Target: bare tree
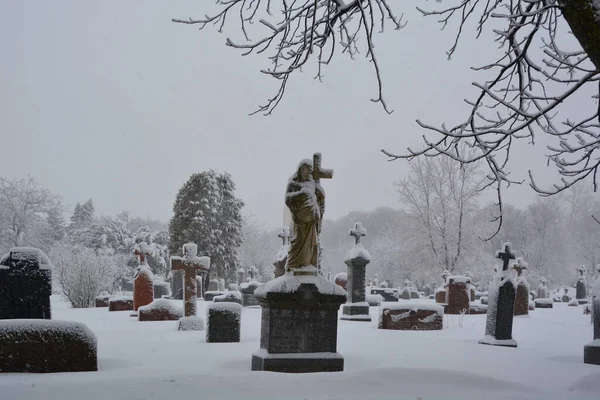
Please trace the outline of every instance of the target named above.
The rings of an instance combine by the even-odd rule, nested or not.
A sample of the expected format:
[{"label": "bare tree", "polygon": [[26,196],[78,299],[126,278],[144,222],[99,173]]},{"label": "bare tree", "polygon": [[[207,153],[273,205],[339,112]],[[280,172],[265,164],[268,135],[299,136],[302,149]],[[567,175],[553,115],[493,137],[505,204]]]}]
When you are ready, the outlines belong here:
[{"label": "bare tree", "polygon": [[[372,101],[380,103],[387,112],[389,111],[383,96],[382,78],[372,39],[375,33],[384,30],[386,22],[391,23],[395,29],[403,28],[402,17],[395,16],[390,6],[391,0],[284,0],[280,2],[271,0],[215,0],[223,8],[214,15],[208,15],[200,19],[172,19],[173,22],[199,25],[201,29],[210,24],[216,25],[221,32],[229,16],[237,19],[247,43],[237,43],[229,37],[226,42],[227,46],[242,50],[245,56],[254,52],[260,54],[270,49],[273,53],[268,57],[274,66],[261,72],[281,81],[278,92],[252,114],[261,112],[268,116],[275,109],[284,95],[287,83],[292,73],[298,70],[311,61],[317,64],[317,78],[322,79],[322,65],[328,65],[338,50],[352,58],[359,54],[359,41],[362,34],[365,38],[366,56],[373,64],[377,76],[378,94]],[[266,28],[259,35],[259,39],[250,39],[249,27],[255,20],[259,22],[261,27]]]},{"label": "bare tree", "polygon": [[17,179],[9,180],[0,176],[0,248],[4,246],[13,247],[25,245],[38,245],[43,238],[33,237],[35,232],[40,233],[43,229],[37,229],[41,223],[45,223],[49,213],[61,211],[60,198],[48,190],[39,186],[33,177],[25,179]]},{"label": "bare tree", "polygon": [[408,208],[410,214],[417,222],[415,232],[420,236],[418,241],[427,251],[429,260],[436,266],[438,271],[448,270],[453,273],[467,248],[476,238],[474,226],[468,226],[467,222],[473,219],[476,213],[477,198],[483,186],[483,179],[476,163],[463,165],[448,158],[419,158],[410,162],[408,175],[396,183],[401,200]]},{"label": "bare tree", "polygon": [[[492,30],[501,49],[497,60],[473,69],[495,71],[490,81],[472,83],[479,91],[475,98],[465,100],[472,109],[458,124],[435,126],[417,120],[418,125],[437,136],[433,139],[424,137],[425,147],[415,150],[409,148],[405,155],[382,150],[391,160],[427,155],[432,156],[445,155],[466,165],[481,160],[487,164],[489,185],[495,187],[498,194],[498,230],[502,223],[501,186],[523,182],[510,178],[509,157],[513,144],[523,142],[535,143],[537,133],[554,138],[557,144],[549,146],[548,162],[557,166],[561,179],[552,188],[542,188],[536,184],[530,171],[530,187],[545,196],[560,192],[589,176],[596,190],[600,160],[597,154],[600,144],[599,88],[600,84],[600,0],[452,0],[453,4],[434,11],[419,9],[423,15],[437,17],[443,28],[451,21],[458,20],[458,28],[447,57],[453,56],[466,26],[472,21],[476,24],[478,36],[487,29]],[[336,52],[336,47],[353,58],[362,42],[377,75],[378,95],[373,101],[378,102],[389,112],[383,96],[382,76],[373,45],[373,34],[383,32],[386,21],[397,29],[402,27],[402,16],[396,17],[389,0],[269,0],[216,0],[221,7],[220,12],[202,19],[172,19],[176,22],[205,26],[212,23],[223,29],[228,15],[236,13],[247,43],[241,44],[227,38],[227,45],[251,53],[262,53],[271,48],[273,68],[261,71],[282,81],[278,93],[257,110],[269,115],[280,102],[290,75],[311,60],[316,61],[320,77],[321,65],[328,64]],[[586,102],[585,115],[578,118],[563,116],[564,105],[587,93],[592,93],[592,99]],[[252,21],[258,21],[268,32],[251,41],[247,28]],[[570,32],[580,45],[565,50],[562,39]],[[457,147],[461,142],[476,150],[468,156],[457,151]],[[490,28],[491,19],[499,22],[503,29]],[[555,121],[559,113],[563,122]]]}]

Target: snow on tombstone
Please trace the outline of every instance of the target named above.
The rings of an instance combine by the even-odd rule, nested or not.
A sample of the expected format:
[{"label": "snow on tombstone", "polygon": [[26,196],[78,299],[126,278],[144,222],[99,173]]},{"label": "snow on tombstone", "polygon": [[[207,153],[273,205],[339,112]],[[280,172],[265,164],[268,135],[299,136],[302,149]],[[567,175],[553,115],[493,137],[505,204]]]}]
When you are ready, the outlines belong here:
[{"label": "snow on tombstone", "polygon": [[170,258],[171,270],[176,271],[183,271],[184,287],[184,317],[196,316],[197,298],[197,285],[196,276],[197,272],[202,272],[207,276],[210,266],[210,258],[205,256],[201,257],[197,257],[197,245],[193,243],[187,243],[183,245],[183,257],[173,256]]},{"label": "snow on tombstone", "polygon": [[52,290],[52,264],[46,255],[40,249],[25,247],[13,247],[0,260],[0,307],[0,319],[20,319],[24,318],[51,319],[50,297]]},{"label": "snow on tombstone", "polygon": [[478,342],[482,344],[511,347],[517,347],[517,343],[512,337],[512,330],[514,314],[514,307],[516,292],[516,283],[513,277],[512,271],[509,270],[509,263],[517,257],[511,249],[511,244],[507,242],[502,245],[502,250],[496,251],[496,257],[503,261],[502,271],[499,271],[489,285],[488,296],[488,303],[485,336]]},{"label": "snow on tombstone", "polygon": [[600,365],[600,264],[597,267],[598,276],[591,288],[592,313],[593,331],[593,341],[584,346],[584,363],[589,364]]},{"label": "snow on tombstone", "polygon": [[587,281],[585,276],[586,268],[582,265],[577,269],[580,275],[577,282],[576,287],[576,297],[575,297],[579,304],[583,304],[587,303]]},{"label": "snow on tombstone", "polygon": [[[134,273],[133,307],[133,311],[137,311],[140,306],[145,306],[151,303],[154,299],[154,276],[146,260],[147,256],[151,255],[151,249],[144,241],[135,245],[133,250],[133,254],[139,257],[139,264]],[[138,316],[135,313],[131,315]]]},{"label": "snow on tombstone", "polygon": [[523,259],[519,257],[515,263],[512,268],[517,272],[517,276],[516,280],[517,288],[514,309],[514,316],[529,315],[529,298],[530,286],[526,278],[523,274],[523,270],[527,269],[528,265]]},{"label": "snow on tombstone", "polygon": [[206,308],[206,342],[209,343],[236,342],[240,342],[241,322],[242,307],[239,303],[225,302],[208,304]]},{"label": "snow on tombstone", "polygon": [[366,236],[367,230],[363,228],[362,223],[358,222],[354,224],[354,228],[349,230],[349,236],[354,237],[354,246],[349,250],[344,259],[345,264],[348,266],[347,283],[348,302],[342,306],[342,320],[363,321],[371,321],[369,314],[369,305],[366,301],[365,295],[366,267],[372,257],[360,241],[361,237]]}]

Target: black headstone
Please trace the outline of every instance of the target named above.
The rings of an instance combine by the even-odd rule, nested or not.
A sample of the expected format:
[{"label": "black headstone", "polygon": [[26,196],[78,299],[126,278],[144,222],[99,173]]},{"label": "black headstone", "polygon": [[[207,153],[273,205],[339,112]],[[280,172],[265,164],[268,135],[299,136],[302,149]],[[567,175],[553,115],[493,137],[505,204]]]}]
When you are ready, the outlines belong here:
[{"label": "black headstone", "polygon": [[591,342],[584,346],[584,363],[589,364],[600,365],[600,297],[593,297],[593,303],[592,310],[594,341]]},{"label": "black headstone", "polygon": [[229,303],[223,302],[208,305],[206,311],[206,343],[239,342],[240,340],[241,314],[242,308],[240,304],[236,303]]},{"label": "black headstone", "polygon": [[342,306],[342,314],[341,319],[345,320],[362,321],[366,322],[371,321],[368,304],[365,304],[365,292],[366,266],[370,261],[361,257],[356,257],[345,261],[348,267],[348,279],[347,283],[348,303]]},{"label": "black headstone", "polygon": [[[346,301],[346,296],[342,289],[320,276],[311,277],[315,280],[321,280],[320,287],[328,287],[327,293],[321,293],[314,283],[300,283],[297,289],[291,292],[275,291],[267,292],[258,297],[262,308],[260,350],[252,356],[252,370],[280,372],[310,372],[343,371],[343,358],[337,351],[337,332],[338,312],[340,305]],[[291,272],[270,282],[274,286],[286,279],[290,279],[292,273]],[[303,355],[286,357],[290,353]],[[318,353],[312,358],[311,353]],[[327,357],[322,353],[328,353]]]},{"label": "black headstone", "polygon": [[51,319],[50,299],[51,293],[51,264],[47,257],[41,250],[32,248],[13,248],[0,260],[0,319]]},{"label": "black headstone", "polygon": [[514,313],[514,308],[516,292],[516,285],[512,277],[512,271],[508,270],[509,261],[515,259],[515,254],[511,252],[510,244],[505,244],[502,252],[497,252],[497,258],[503,260],[503,270],[499,272],[489,284],[488,303],[485,337],[478,342],[484,344],[511,347],[517,347],[517,343],[512,338],[512,329]]}]

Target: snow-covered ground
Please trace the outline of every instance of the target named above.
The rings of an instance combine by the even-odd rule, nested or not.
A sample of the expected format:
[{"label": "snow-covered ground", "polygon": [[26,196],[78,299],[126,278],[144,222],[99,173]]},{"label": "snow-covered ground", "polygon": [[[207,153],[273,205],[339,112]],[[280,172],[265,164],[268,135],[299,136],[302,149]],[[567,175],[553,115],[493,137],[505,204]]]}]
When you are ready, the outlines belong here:
[{"label": "snow-covered ground", "polygon": [[[251,355],[259,348],[260,308],[244,308],[242,316],[241,342],[229,344],[206,344],[203,331],[179,332],[175,330],[176,322],[138,322],[126,312],[110,312],[105,308],[71,310],[64,301],[52,296],[53,320],[82,321],[97,334],[100,371],[91,373],[31,374],[0,374],[0,400],[58,399],[63,400],[99,400],[268,399],[294,400],[299,399],[423,399],[544,399],[595,399],[600,398],[600,366],[583,365],[583,346],[593,339],[589,315],[582,315],[582,307],[569,307],[565,304],[555,304],[555,308],[533,310],[529,316],[515,318],[513,334],[519,345],[516,349],[481,345],[476,342],[484,335],[485,316],[444,316],[444,331],[394,331],[377,329],[378,307],[371,307],[372,322],[339,321],[338,350],[345,358],[345,371],[336,373],[290,374],[250,372]],[[205,301],[198,301],[198,314],[204,315]]]}]

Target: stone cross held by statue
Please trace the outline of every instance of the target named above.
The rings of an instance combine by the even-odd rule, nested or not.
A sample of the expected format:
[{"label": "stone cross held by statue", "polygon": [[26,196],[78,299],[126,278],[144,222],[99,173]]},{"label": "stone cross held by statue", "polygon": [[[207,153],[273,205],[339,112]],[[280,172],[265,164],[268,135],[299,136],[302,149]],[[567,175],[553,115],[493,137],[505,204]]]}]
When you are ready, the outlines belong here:
[{"label": "stone cross held by statue", "polygon": [[503,262],[503,269],[501,270],[505,271],[508,270],[510,260],[514,260],[516,258],[515,253],[511,252],[511,247],[510,243],[505,243],[503,246],[504,252],[500,251],[497,252],[496,257],[497,258],[502,260]]},{"label": "stone cross held by statue", "polygon": [[285,227],[278,233],[278,237],[282,239],[282,244],[283,246],[288,245],[291,238],[291,234],[290,233],[289,228]]},{"label": "stone cross held by statue", "polygon": [[146,263],[146,256],[152,255],[149,246],[144,242],[142,242],[135,246],[134,251],[134,255],[139,256],[139,261],[140,265]]},{"label": "stone cross held by statue", "polygon": [[514,264],[512,268],[517,271],[518,276],[521,276],[524,269],[527,269],[527,264],[528,263],[524,262],[523,258],[520,257],[515,260],[517,260],[515,264]]},{"label": "stone cross held by statue", "polygon": [[184,271],[183,277],[184,281],[184,316],[196,316],[196,302],[197,290],[196,279],[197,271],[201,271],[208,272],[210,268],[210,257],[197,257],[197,245],[192,243],[183,244],[183,257],[171,257],[171,270],[175,271],[180,270]]},{"label": "stone cross held by statue", "polygon": [[255,279],[258,273],[258,269],[254,266],[252,266],[248,269],[248,273],[250,277],[251,281]]},{"label": "stone cross held by statue", "polygon": [[313,170],[312,174],[315,182],[319,182],[321,178],[322,179],[332,179],[333,175],[333,170],[329,169],[325,169],[321,168],[321,160],[322,158],[321,153],[314,153],[313,158]]},{"label": "stone cross held by statue", "polygon": [[354,224],[354,228],[349,230],[349,235],[354,237],[355,239],[355,245],[360,243],[360,239],[362,236],[366,236],[367,230],[368,229],[363,228],[362,223],[358,222]]}]

